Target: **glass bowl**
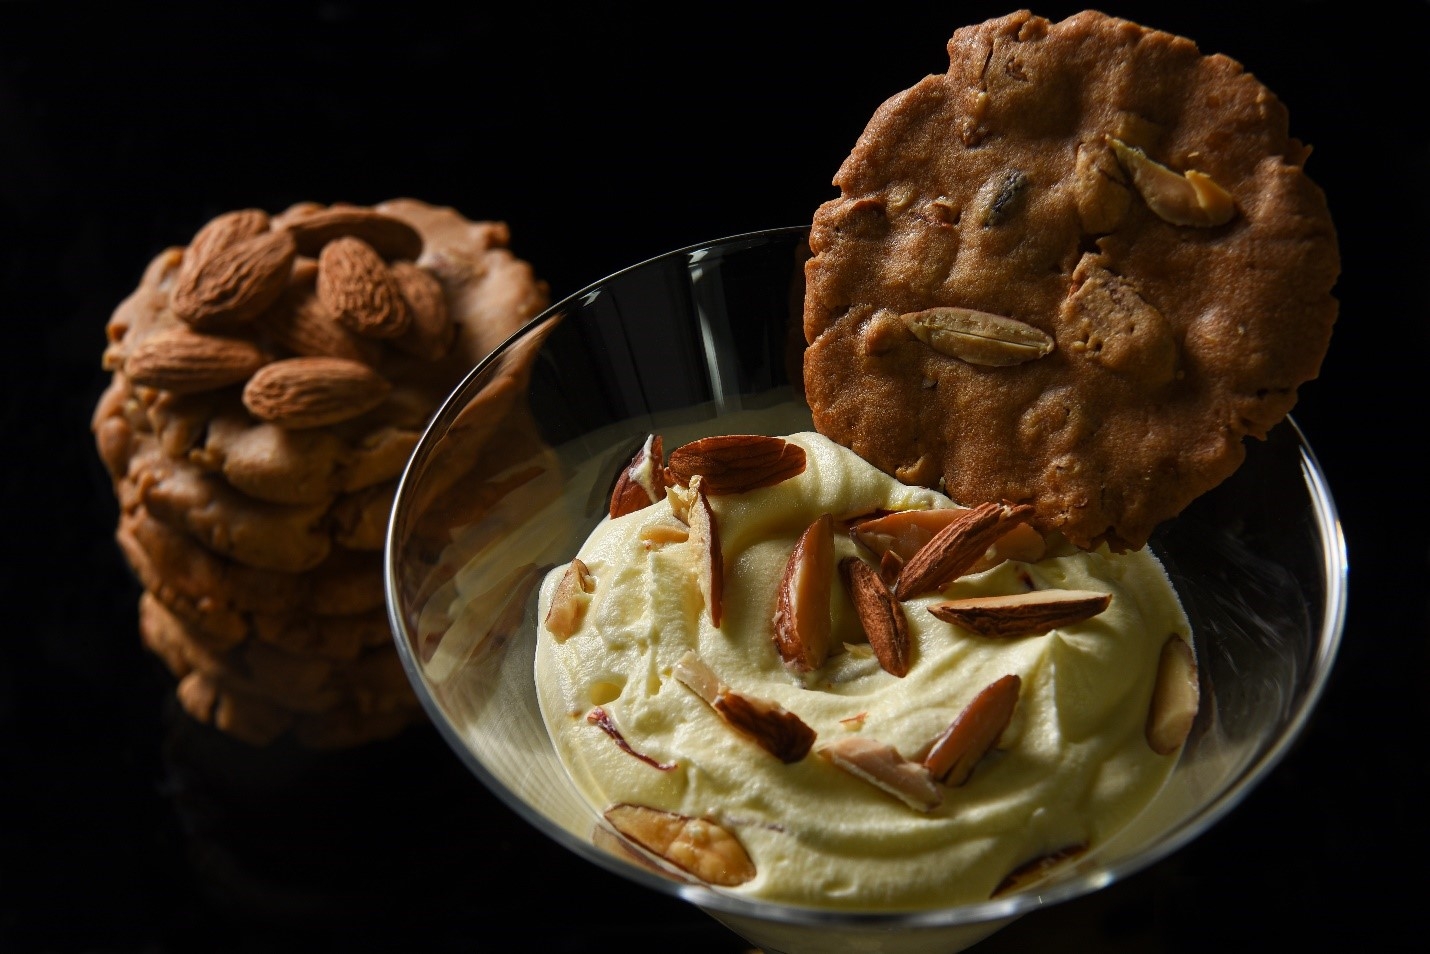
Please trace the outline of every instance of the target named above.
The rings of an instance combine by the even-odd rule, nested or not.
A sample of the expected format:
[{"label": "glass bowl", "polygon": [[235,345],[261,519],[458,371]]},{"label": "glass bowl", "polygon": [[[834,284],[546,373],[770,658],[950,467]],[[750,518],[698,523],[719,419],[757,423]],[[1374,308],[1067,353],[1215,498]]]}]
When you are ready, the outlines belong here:
[{"label": "glass bowl", "polygon": [[754,901],[668,874],[632,859],[568,779],[544,728],[533,678],[537,585],[545,569],[567,562],[605,512],[613,477],[648,433],[664,433],[667,449],[693,436],[754,430],[780,434],[810,427],[798,385],[807,227],[742,234],[663,254],[601,280],[545,311],[474,369],[443,405],[416,448],[396,494],[385,554],[386,595],[398,653],[428,716],[466,766],[525,821],[579,857],[656,892],[684,898],[767,952],[958,951],[1027,912],[1097,891],[1168,856],[1222,818],[1273,768],[1302,731],[1332,668],[1344,625],[1348,568],[1342,531],[1322,471],[1294,420],[1284,421],[1264,442],[1250,441],[1246,462],[1233,477],[1158,530],[1150,545],[1167,569],[1193,625],[1203,705],[1173,774],[1151,805],[1115,838],[1027,889],[986,902],[904,913],[836,911]]}]

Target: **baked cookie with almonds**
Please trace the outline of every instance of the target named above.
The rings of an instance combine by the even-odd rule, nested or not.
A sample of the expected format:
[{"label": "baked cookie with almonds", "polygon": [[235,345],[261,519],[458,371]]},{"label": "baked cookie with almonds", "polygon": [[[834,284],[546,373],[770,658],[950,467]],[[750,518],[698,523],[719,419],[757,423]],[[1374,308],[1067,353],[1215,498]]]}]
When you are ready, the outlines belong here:
[{"label": "baked cookie with almonds", "polygon": [[1323,192],[1303,171],[1310,149],[1289,135],[1287,110],[1271,91],[1231,58],[1201,53],[1193,41],[1089,10],[1055,23],[1024,11],[957,30],[947,44],[950,68],[892,97],[877,110],[833,180],[841,194],[816,210],[806,271],[804,389],[818,430],[907,482],[940,486],[963,505],[1003,500],[1034,505],[1036,526],[1085,547],[1138,548],[1157,526],[1231,474],[1245,457],[1244,438],[1261,438],[1294,407],[1298,387],[1318,374],[1339,308],[1332,293],[1340,268],[1336,234]]},{"label": "baked cookie with almonds", "polygon": [[[421,716],[395,652],[382,602],[381,549],[400,473],[432,414],[468,370],[547,305],[549,290],[530,264],[511,253],[506,224],[469,220],[453,209],[401,198],[372,207],[302,203],[277,214],[247,208],[218,215],[199,230],[186,247],[162,250],[109,319],[103,364],[114,376],[93,410],[91,430],[121,506],[115,540],[142,587],[139,620],[144,645],[170,668],[186,712],[243,741],[262,746],[289,732],[302,746],[345,746],[385,737]],[[508,435],[522,380],[514,371],[506,391],[471,411],[469,455],[485,460],[509,453]]]}]

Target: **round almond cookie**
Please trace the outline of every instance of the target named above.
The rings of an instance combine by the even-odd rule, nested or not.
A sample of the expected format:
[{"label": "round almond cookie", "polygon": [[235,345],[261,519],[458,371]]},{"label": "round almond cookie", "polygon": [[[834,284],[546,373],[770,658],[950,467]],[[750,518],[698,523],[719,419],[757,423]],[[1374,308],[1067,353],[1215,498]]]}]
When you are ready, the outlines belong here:
[{"label": "round almond cookie", "polygon": [[1310,149],[1288,135],[1288,112],[1270,91],[1233,59],[1201,53],[1191,40],[1087,10],[1055,24],[1025,11],[957,30],[948,43],[951,67],[890,98],[877,110],[833,180],[841,194],[816,210],[806,271],[804,385],[817,429],[904,481],[942,487],[963,505],[1002,500],[1033,504],[1037,529],[1058,532],[1080,547],[1140,548],[1156,526],[1231,474],[1244,460],[1244,437],[1261,438],[1291,411],[1299,386],[1318,374],[1338,311],[1332,291],[1341,270],[1336,235],[1323,193],[1302,171]]}]

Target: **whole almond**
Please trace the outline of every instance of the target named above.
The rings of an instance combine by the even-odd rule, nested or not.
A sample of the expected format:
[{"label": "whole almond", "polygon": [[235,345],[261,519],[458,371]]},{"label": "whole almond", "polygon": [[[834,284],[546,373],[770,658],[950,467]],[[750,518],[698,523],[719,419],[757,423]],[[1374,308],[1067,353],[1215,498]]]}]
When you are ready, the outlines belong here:
[{"label": "whole almond", "polygon": [[236,241],[197,261],[192,269],[181,269],[171,293],[170,305],[175,314],[194,328],[205,331],[230,329],[249,323],[274,303],[283,290],[296,253],[291,236],[281,232],[266,232]]},{"label": "whole almond", "polygon": [[336,320],[355,333],[369,338],[390,339],[402,335],[411,323],[411,314],[389,269],[377,252],[362,239],[346,236],[331,241],[321,250],[316,285],[318,297]]},{"label": "whole almond", "polygon": [[422,267],[406,261],[396,261],[389,268],[411,317],[409,327],[402,335],[392,339],[393,346],[425,360],[436,361],[442,358],[450,351],[456,336],[456,326],[451,319],[444,289],[438,279]]},{"label": "whole almond", "polygon": [[711,496],[744,492],[778,484],[803,472],[806,466],[806,456],[803,448],[782,438],[759,435],[724,435],[698,439],[671,452],[667,470],[676,483],[686,486],[695,474],[704,477],[705,492]]},{"label": "whole almond", "polygon": [[268,214],[260,209],[241,209],[222,214],[209,221],[194,236],[184,253],[183,271],[194,269],[224,249],[242,240],[267,232],[271,223]]},{"label": "whole almond", "polygon": [[178,394],[190,394],[217,389],[246,380],[265,363],[266,357],[258,346],[247,340],[202,334],[182,326],[150,335],[129,352],[124,362],[124,373],[134,384],[156,388]]},{"label": "whole almond", "polygon": [[375,367],[381,359],[381,346],[376,342],[357,336],[338,322],[318,297],[313,287],[289,286],[273,306],[257,319],[256,325],[277,344],[296,356],[345,358]]},{"label": "whole almond", "polygon": [[385,260],[416,260],[421,254],[424,243],[421,234],[405,221],[361,206],[335,205],[329,208],[310,212],[292,217],[285,225],[293,237],[300,254],[317,256],[329,242],[342,237],[358,238],[371,247]]},{"label": "whole almond", "polygon": [[381,404],[391,389],[389,382],[364,364],[341,358],[317,357],[298,357],[273,362],[264,366],[250,378],[243,392],[243,403],[255,417],[289,429],[300,429],[325,426],[356,417]]}]

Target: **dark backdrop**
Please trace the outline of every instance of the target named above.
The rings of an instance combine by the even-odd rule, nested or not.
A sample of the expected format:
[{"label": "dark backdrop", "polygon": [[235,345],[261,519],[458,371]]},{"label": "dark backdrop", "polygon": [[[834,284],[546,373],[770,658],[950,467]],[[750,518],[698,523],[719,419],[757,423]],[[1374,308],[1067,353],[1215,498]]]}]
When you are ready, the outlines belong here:
[{"label": "dark backdrop", "polygon": [[[174,715],[168,676],[138,645],[134,585],[111,539],[117,508],[88,436],[88,415],[106,379],[98,364],[106,318],[154,255],[223,210],[309,200],[369,203],[405,194],[510,224],[515,252],[534,263],[559,297],[643,257],[724,234],[807,222],[870,113],[886,97],[947,66],[943,42],[956,26],[1014,9],[986,3],[667,5],[636,14],[523,5],[319,2],[264,5],[0,3],[0,357],[4,370],[5,625],[0,626],[0,951],[471,950],[499,938],[501,949],[740,951],[739,941],[683,904],[629,888],[543,844],[488,796],[438,740],[419,730],[393,744],[316,760],[283,750],[257,754],[208,735]],[[1288,103],[1293,133],[1316,147],[1307,168],[1326,190],[1342,241],[1341,318],[1321,378],[1305,386],[1295,414],[1327,470],[1349,538],[1353,584],[1344,647],[1322,704],[1300,742],[1264,784],[1203,839],[1108,892],[1026,917],[980,950],[1208,951],[1415,936],[1425,887],[1427,547],[1419,506],[1426,500],[1427,184],[1430,180],[1423,42],[1430,20],[1425,3],[1362,2],[1109,4],[1104,7],[1237,57]],[[1034,11],[1058,19],[1078,6],[1049,2]]]}]

